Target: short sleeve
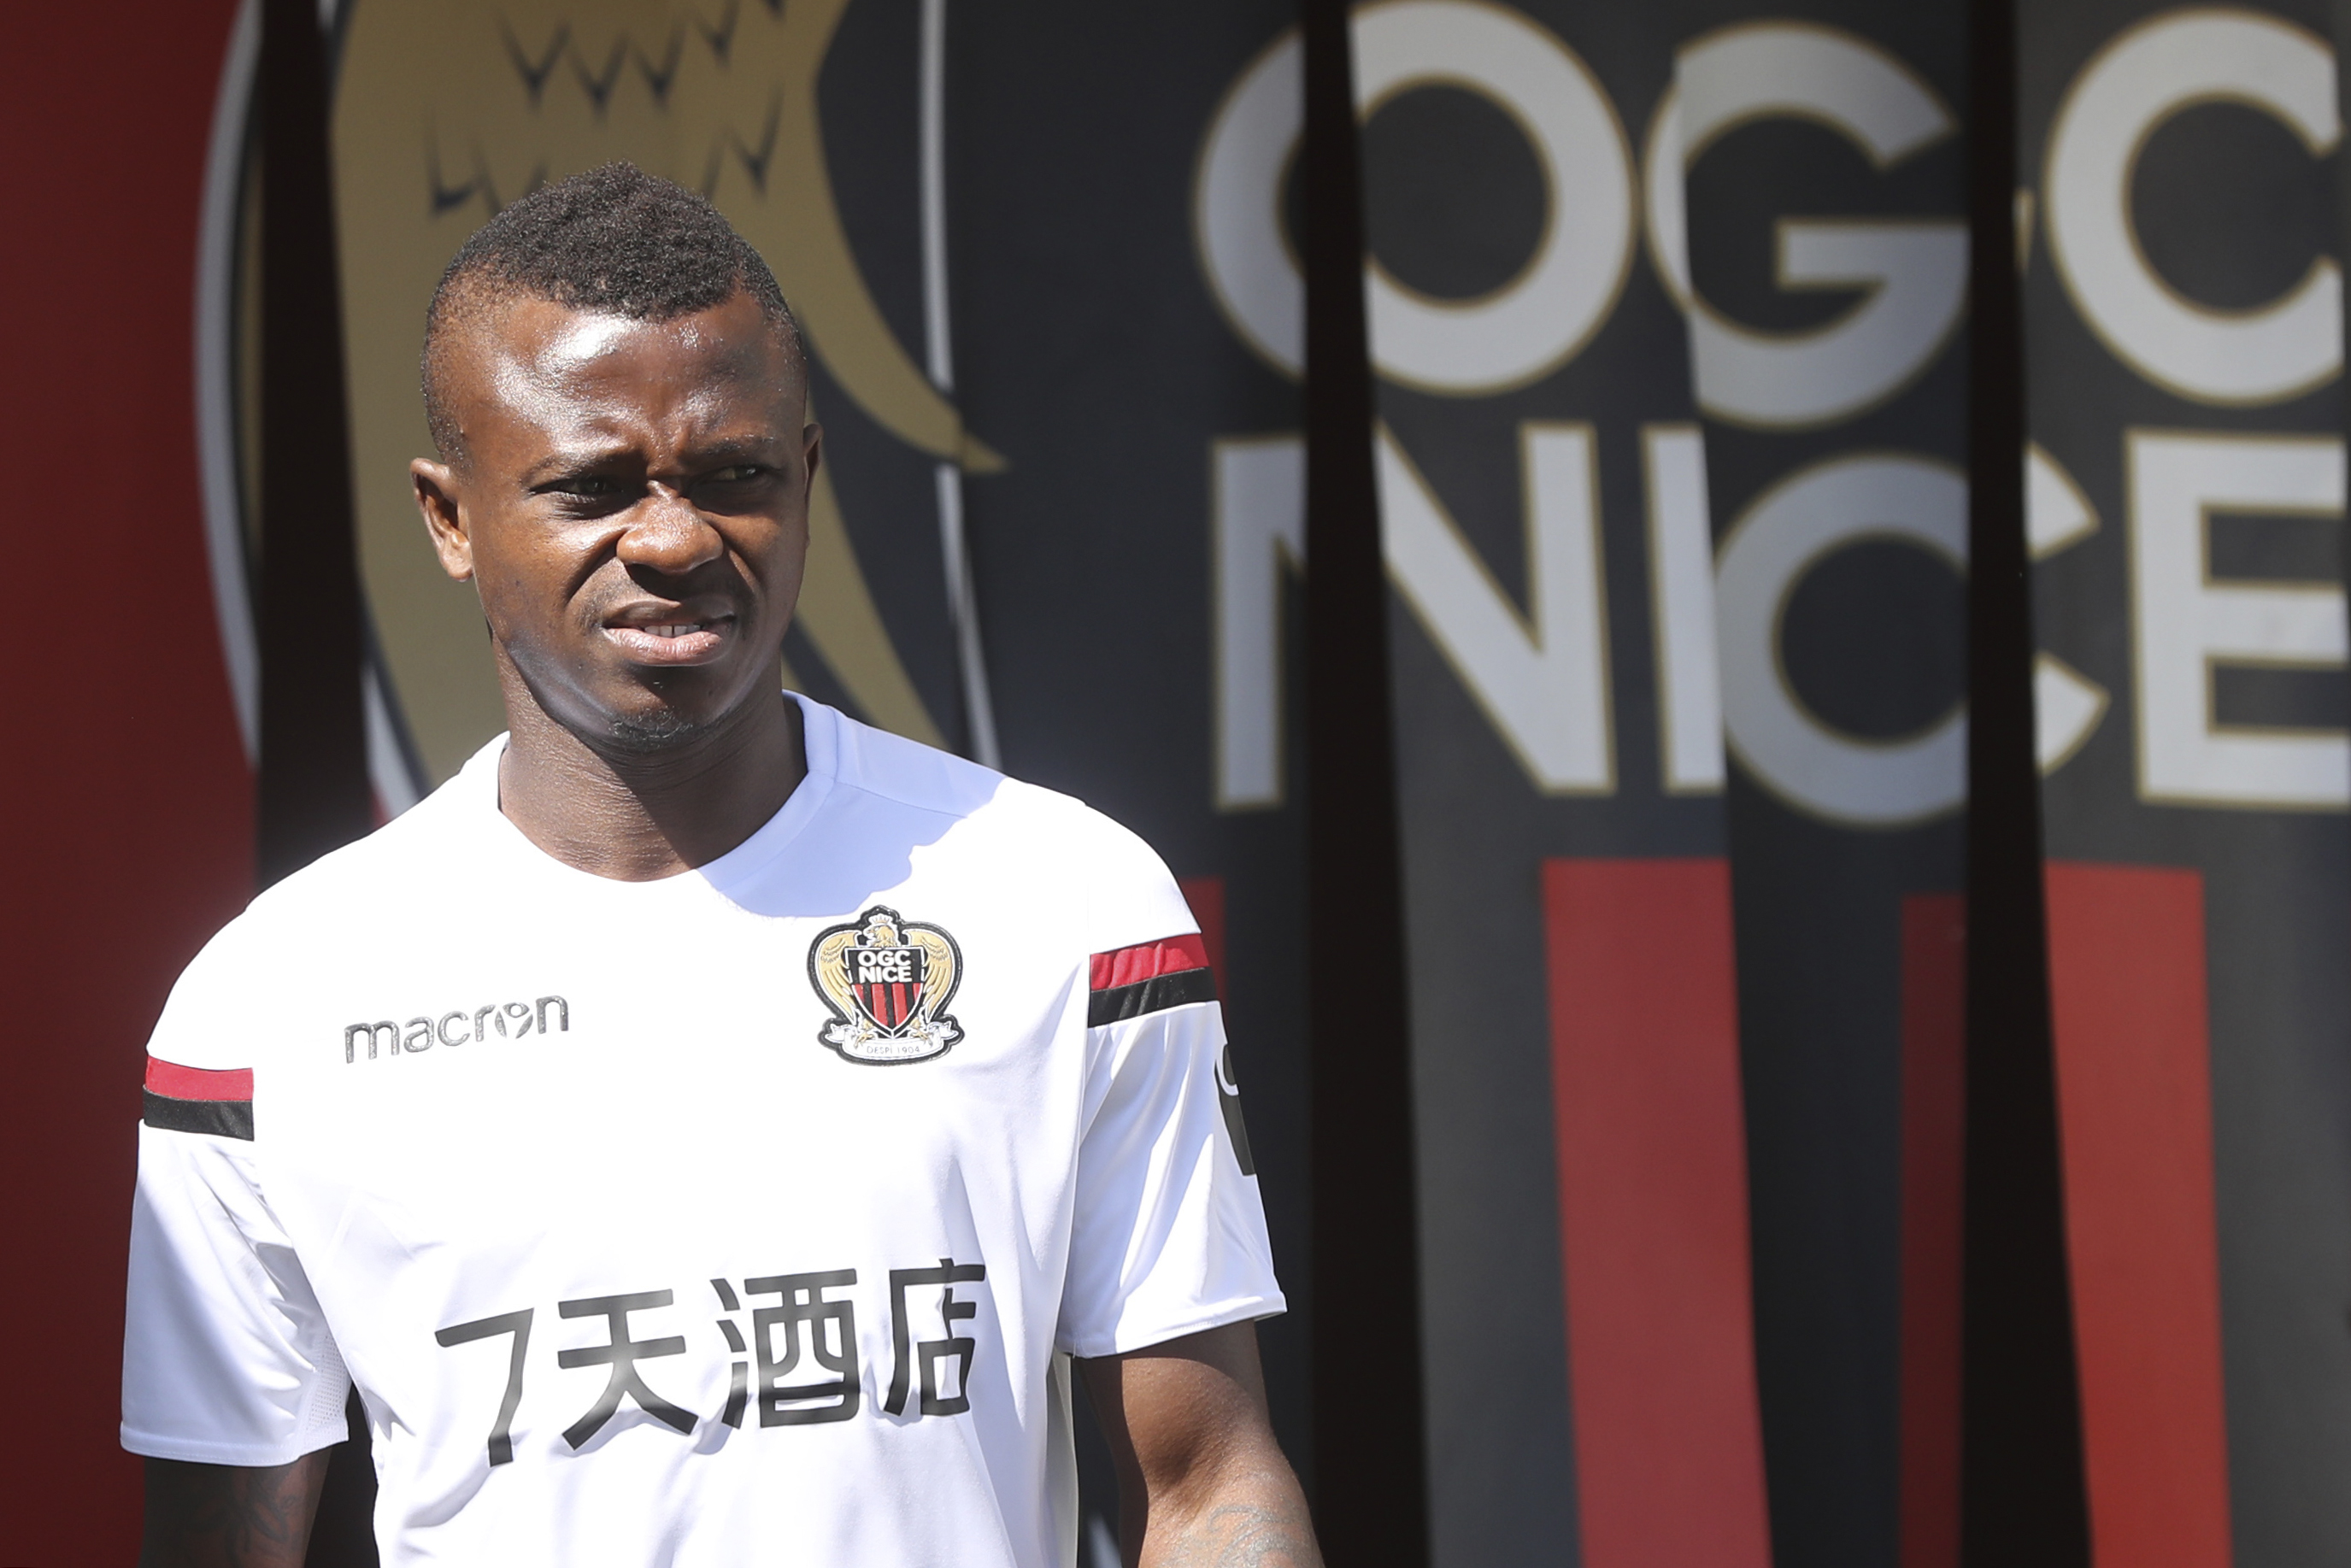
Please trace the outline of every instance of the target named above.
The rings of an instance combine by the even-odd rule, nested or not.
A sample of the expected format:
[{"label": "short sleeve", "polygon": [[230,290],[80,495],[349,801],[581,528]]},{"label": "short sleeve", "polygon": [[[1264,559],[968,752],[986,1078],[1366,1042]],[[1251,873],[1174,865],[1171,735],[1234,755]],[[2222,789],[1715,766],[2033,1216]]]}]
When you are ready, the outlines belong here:
[{"label": "short sleeve", "polygon": [[1090,912],[1089,1118],[1080,1148],[1072,1244],[1059,1333],[1060,1347],[1081,1357],[1123,1354],[1206,1329],[1274,1315],[1286,1308],[1274,1274],[1257,1177],[1251,1163],[1212,968],[1181,894],[1155,855],[1123,830],[1111,830],[1095,865]]},{"label": "short sleeve", "polygon": [[207,977],[192,971],[176,990],[151,1049],[182,1058],[149,1057],[131,1231],[123,1369],[121,1441],[131,1452],[162,1458],[250,1467],[279,1465],[344,1438],[350,1378],[295,1249],[266,1199],[255,1136],[253,1071],[243,1067],[183,1064],[210,1061],[215,1044],[184,1024]]},{"label": "short sleeve", "polygon": [[225,1134],[172,1130],[150,1123],[141,1127],[139,1178],[132,1219],[122,1395],[122,1443],[134,1453],[159,1458],[240,1466],[272,1466],[343,1439],[349,1378],[300,1264],[254,1182],[251,1163]]}]

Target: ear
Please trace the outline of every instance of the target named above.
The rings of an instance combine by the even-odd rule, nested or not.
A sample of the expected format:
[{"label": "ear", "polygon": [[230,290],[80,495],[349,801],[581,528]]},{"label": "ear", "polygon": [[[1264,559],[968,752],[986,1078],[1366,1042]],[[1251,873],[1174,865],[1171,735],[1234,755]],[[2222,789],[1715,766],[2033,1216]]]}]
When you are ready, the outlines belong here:
[{"label": "ear", "polygon": [[444,570],[455,581],[468,581],[475,576],[473,544],[455,469],[449,465],[420,458],[411,462],[412,480],[419,509]]},{"label": "ear", "polygon": [[808,481],[812,484],[821,461],[823,435],[821,425],[811,420],[805,424],[803,434],[805,467]]}]

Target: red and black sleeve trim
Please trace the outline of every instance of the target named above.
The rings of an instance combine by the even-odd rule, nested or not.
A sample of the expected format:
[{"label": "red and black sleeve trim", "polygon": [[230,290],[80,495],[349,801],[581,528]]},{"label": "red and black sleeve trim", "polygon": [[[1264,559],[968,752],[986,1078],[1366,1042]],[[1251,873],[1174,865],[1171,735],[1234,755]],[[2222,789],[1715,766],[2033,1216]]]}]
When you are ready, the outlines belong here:
[{"label": "red and black sleeve trim", "polygon": [[220,1071],[188,1068],[149,1057],[145,1081],[143,1122],[150,1126],[163,1130],[211,1134],[247,1141],[254,1140],[253,1075],[249,1069]]},{"label": "red and black sleeve trim", "polygon": [[1201,936],[1184,935],[1092,956],[1088,1026],[1096,1027],[1190,1003],[1217,1000],[1217,988]]}]

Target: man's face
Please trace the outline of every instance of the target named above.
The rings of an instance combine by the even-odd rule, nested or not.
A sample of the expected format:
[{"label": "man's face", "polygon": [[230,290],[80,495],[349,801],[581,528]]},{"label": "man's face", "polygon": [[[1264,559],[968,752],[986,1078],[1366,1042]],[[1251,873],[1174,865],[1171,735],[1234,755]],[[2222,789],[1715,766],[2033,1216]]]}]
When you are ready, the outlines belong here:
[{"label": "man's face", "polygon": [[803,380],[754,298],[743,291],[712,309],[664,322],[640,321],[528,298],[496,305],[460,329],[444,369],[444,390],[463,429],[465,455],[456,464],[413,464],[418,498],[445,570],[476,583],[510,706],[528,701],[591,745],[644,750],[712,728],[756,701],[778,702],[779,651],[803,576],[810,486],[820,457],[820,430],[805,422]]}]

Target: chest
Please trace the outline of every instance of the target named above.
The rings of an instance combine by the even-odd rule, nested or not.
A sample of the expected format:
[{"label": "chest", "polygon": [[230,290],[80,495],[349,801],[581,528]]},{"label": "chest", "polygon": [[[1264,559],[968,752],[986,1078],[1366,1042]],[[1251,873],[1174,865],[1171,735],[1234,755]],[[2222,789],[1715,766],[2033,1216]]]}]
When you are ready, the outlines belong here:
[{"label": "chest", "polygon": [[904,899],[815,917],[764,917],[738,911],[684,931],[611,930],[558,913],[449,953],[397,952],[319,977],[302,998],[298,1064],[256,1095],[286,1220],[308,1256],[340,1278],[422,1272],[443,1281],[530,1272],[549,1289],[634,1288],[637,1278],[760,1277],[936,1259],[981,1246],[1049,1251],[1066,1217],[1083,1112],[1084,1030],[1081,959],[1028,930],[956,911],[927,920]]}]

